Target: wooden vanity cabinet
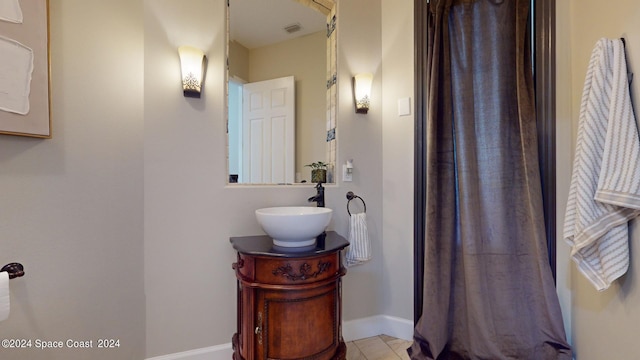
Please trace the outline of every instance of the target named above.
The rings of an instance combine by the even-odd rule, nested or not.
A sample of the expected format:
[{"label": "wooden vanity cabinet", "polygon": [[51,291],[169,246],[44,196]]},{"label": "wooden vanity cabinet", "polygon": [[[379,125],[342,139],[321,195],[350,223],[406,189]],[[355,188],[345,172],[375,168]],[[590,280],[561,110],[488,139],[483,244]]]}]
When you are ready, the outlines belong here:
[{"label": "wooden vanity cabinet", "polygon": [[302,251],[294,251],[273,247],[271,238],[265,236],[230,238],[239,259],[233,265],[237,279],[237,332],[232,338],[234,360],[275,359],[346,359],[346,350],[341,331],[341,277],[347,272],[342,265],[340,253],[348,244],[347,240],[334,232],[327,232],[326,236],[319,238],[316,246]]}]

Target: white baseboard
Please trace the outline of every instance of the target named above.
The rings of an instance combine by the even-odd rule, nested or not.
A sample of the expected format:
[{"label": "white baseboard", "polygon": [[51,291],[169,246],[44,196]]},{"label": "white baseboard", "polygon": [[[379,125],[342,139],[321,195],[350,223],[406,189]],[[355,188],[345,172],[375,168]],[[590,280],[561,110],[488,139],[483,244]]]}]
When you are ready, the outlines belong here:
[{"label": "white baseboard", "polygon": [[[413,334],[413,321],[395,317],[382,315],[378,315],[370,317],[343,322],[342,330],[344,341],[347,342],[379,335],[387,335],[406,340],[412,340]],[[229,360],[232,356],[232,348],[231,343],[225,344],[155,357],[146,360]]]},{"label": "white baseboard", "polygon": [[372,316],[373,317],[364,318],[343,322],[342,328],[344,341],[347,342],[379,335],[387,335],[406,340],[412,340],[414,326],[413,321],[391,316],[382,315]]},{"label": "white baseboard", "polygon": [[147,360],[227,360],[232,358],[233,354],[231,342],[226,344],[191,350],[183,352],[165,355],[146,359]]}]

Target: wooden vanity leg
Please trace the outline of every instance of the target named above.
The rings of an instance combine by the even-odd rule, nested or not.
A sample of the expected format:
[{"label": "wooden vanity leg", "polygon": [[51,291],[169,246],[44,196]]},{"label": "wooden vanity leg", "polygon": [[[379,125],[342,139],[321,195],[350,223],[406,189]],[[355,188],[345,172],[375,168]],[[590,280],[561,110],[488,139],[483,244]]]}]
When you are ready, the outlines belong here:
[{"label": "wooden vanity leg", "polygon": [[345,360],[347,351],[346,345],[343,340],[341,340],[333,360]]}]

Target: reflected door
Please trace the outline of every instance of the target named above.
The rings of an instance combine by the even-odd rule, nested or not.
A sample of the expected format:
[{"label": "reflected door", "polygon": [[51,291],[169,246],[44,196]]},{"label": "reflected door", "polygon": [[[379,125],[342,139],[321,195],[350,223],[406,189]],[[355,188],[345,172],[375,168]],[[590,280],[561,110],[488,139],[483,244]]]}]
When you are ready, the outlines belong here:
[{"label": "reflected door", "polygon": [[243,181],[250,183],[293,183],[295,179],[295,145],[294,141],[295,127],[295,99],[294,76],[245,84],[243,88],[243,109],[242,113],[243,139],[242,150],[243,166]]}]

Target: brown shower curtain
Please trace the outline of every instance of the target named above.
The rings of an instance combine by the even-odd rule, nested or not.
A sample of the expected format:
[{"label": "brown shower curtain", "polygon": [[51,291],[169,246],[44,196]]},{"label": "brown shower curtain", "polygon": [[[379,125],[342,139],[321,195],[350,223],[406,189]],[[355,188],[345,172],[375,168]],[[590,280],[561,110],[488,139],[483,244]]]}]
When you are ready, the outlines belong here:
[{"label": "brown shower curtain", "polygon": [[528,23],[530,0],[430,0],[428,19],[426,85],[426,220],[423,309],[415,330],[414,343],[408,351],[412,359],[489,359],[571,359],[571,350],[565,339],[562,317],[547,256],[537,149],[536,127]]}]

